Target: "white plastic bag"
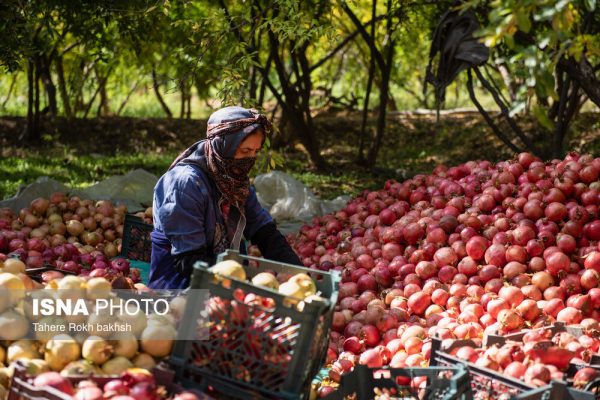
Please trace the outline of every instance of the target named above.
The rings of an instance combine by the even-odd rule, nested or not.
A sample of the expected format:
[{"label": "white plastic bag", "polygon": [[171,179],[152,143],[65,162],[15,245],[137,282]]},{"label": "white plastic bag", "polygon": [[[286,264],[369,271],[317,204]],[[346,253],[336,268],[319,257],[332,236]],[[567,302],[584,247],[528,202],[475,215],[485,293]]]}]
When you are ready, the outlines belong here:
[{"label": "white plastic bag", "polygon": [[303,184],[289,175],[279,171],[273,171],[269,173],[258,175],[254,181],[258,199],[262,206],[269,211],[272,217],[279,221],[301,221],[306,222],[310,220],[315,216],[320,216],[334,211],[344,207],[347,202],[350,198],[349,196],[340,196],[332,201],[321,200],[315,196],[313,192]]},{"label": "white plastic bag", "polygon": [[31,201],[40,197],[49,198],[52,193],[57,192],[67,192],[68,188],[62,183],[48,177],[44,176],[39,178],[29,185],[20,187],[16,195],[11,198],[1,201],[0,202],[0,208],[10,208],[13,212],[17,213],[22,209],[30,206]]},{"label": "white plastic bag", "polygon": [[22,187],[14,197],[0,202],[0,208],[7,207],[17,213],[23,208],[29,207],[31,201],[39,197],[48,198],[55,192],[65,192],[85,199],[102,200],[111,200],[116,204],[125,204],[130,212],[142,210],[152,205],[154,187],[158,179],[156,176],[142,169],[138,169],[121,176],[114,176],[84,189],[69,189],[62,183],[48,177],[41,177],[31,184]]},{"label": "white plastic bag", "polygon": [[125,204],[130,212],[138,211],[146,208],[152,206],[154,188],[158,180],[156,176],[143,169],[137,169],[121,176],[113,176],[87,188],[72,191],[73,194],[86,198],[97,200],[111,200],[115,203]]}]

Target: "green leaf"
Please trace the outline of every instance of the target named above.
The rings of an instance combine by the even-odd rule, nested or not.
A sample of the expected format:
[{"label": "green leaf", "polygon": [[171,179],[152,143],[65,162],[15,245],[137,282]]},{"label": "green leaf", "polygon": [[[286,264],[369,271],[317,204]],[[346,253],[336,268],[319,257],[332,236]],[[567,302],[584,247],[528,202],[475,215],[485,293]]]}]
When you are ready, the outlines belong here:
[{"label": "green leaf", "polygon": [[549,35],[545,35],[545,36],[541,38],[538,44],[538,46],[541,48],[539,49],[544,49],[550,44],[551,40],[550,36]]},{"label": "green leaf", "polygon": [[534,20],[538,21],[547,20],[551,20],[554,16],[556,13],[556,9],[553,7],[548,7],[546,8],[542,8],[541,13],[537,13],[534,17]]},{"label": "green leaf", "polygon": [[515,44],[513,36],[510,36],[508,35],[504,37],[505,42],[508,47],[512,49],[513,48],[515,47]]},{"label": "green leaf", "polygon": [[530,31],[531,27],[531,23],[529,15],[529,13],[523,12],[517,12],[516,16],[517,22],[517,24],[520,30],[526,33]]},{"label": "green leaf", "polygon": [[596,0],[584,0],[584,4],[587,10],[591,12],[592,12],[595,10],[596,6]]},{"label": "green leaf", "polygon": [[553,129],[553,125],[552,121],[548,118],[547,112],[545,108],[541,106],[535,106],[532,111],[536,119],[540,125],[549,130]]},{"label": "green leaf", "polygon": [[570,0],[560,0],[555,4],[554,8],[558,11],[562,10],[565,6],[569,4]]},{"label": "green leaf", "polygon": [[537,63],[537,59],[534,57],[530,57],[532,56],[525,58],[525,66],[532,68],[536,67]]},{"label": "green leaf", "polygon": [[510,117],[514,117],[517,114],[522,111],[526,108],[526,102],[524,101],[517,101],[514,105],[512,109],[510,110],[509,115]]}]

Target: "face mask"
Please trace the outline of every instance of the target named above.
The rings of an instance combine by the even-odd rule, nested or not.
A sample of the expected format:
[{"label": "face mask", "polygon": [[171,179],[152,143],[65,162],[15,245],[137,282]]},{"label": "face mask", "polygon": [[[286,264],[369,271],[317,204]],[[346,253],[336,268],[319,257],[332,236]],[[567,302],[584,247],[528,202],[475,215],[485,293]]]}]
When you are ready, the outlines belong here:
[{"label": "face mask", "polygon": [[228,160],[227,164],[227,172],[233,177],[238,178],[243,178],[248,176],[256,161],[256,157],[244,157],[246,158],[234,159]]}]

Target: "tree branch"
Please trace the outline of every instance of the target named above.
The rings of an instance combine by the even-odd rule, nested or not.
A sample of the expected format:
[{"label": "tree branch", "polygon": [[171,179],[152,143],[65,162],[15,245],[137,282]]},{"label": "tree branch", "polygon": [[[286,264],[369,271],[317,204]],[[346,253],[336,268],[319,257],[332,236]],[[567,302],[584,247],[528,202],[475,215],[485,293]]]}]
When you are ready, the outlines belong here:
[{"label": "tree branch", "polygon": [[505,104],[510,104],[510,103],[503,94],[500,87],[499,86],[493,78],[488,68],[488,64],[484,64],[484,70],[487,76],[487,78],[491,83],[498,93],[501,98]]},{"label": "tree branch", "polygon": [[385,61],[382,54],[376,47],[373,39],[370,34],[366,31],[365,27],[349,7],[345,0],[342,0],[341,3],[343,9],[349,17],[354,24],[361,35],[371,50],[372,55],[377,63],[379,68],[383,71],[385,68]]},{"label": "tree branch", "polygon": [[[318,61],[312,66],[311,65],[310,71],[312,72],[320,67],[334,56],[343,48],[350,42],[359,34],[359,30],[357,28],[343,40],[332,50],[328,54]],[[385,19],[386,15],[380,15],[364,24],[365,28],[378,22]]]},{"label": "tree branch", "polygon": [[519,138],[525,145],[529,149],[535,152],[536,148],[532,142],[524,133],[514,120],[509,114],[509,110],[493,87],[485,78],[479,70],[478,67],[473,67],[474,70],[478,78],[486,89],[488,90],[494,99],[508,123]]},{"label": "tree branch", "polygon": [[573,58],[565,59],[561,59],[558,64],[563,68],[572,79],[576,81],[592,102],[593,102],[598,106],[600,106],[600,83],[596,77],[593,68],[585,56],[582,56],[580,61],[578,64]]},{"label": "tree branch", "polygon": [[6,97],[0,106],[0,109],[4,109],[10,98],[16,82],[17,78],[18,72],[15,72],[13,76],[13,78],[9,87],[8,93],[7,93]]},{"label": "tree branch", "polygon": [[82,42],[80,41],[78,41],[71,44],[64,49],[63,49],[61,53],[61,57],[65,55],[66,53],[70,51],[74,48],[82,44]]},{"label": "tree branch", "polygon": [[473,81],[472,76],[471,69],[467,70],[468,79],[467,83],[467,87],[471,100],[492,130],[496,135],[504,143],[512,150],[518,153],[523,150],[511,142],[505,134],[498,127],[490,116],[487,112],[481,105],[476,97],[473,87]]},{"label": "tree branch", "polygon": [[125,107],[131,96],[134,93],[138,86],[141,81],[141,79],[138,80],[133,83],[125,98],[120,105],[117,111],[116,115],[119,116]]},{"label": "tree branch", "polygon": [[[566,127],[565,124],[565,109],[568,98],[568,93],[569,87],[571,83],[571,79],[568,74],[561,88],[560,92],[560,96],[557,117],[554,134],[552,148],[552,152],[554,157],[558,157],[562,151],[562,144]],[[562,71],[558,70],[557,73],[562,74]]]}]

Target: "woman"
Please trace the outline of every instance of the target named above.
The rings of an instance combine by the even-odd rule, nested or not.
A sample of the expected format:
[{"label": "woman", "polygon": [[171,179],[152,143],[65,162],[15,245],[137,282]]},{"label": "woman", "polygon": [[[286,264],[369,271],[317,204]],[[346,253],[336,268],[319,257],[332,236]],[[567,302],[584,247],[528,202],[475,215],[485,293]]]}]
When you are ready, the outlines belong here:
[{"label": "woman", "polygon": [[212,114],[208,121],[207,139],[197,142],[177,157],[169,169],[159,180],[154,190],[153,214],[154,230],[151,235],[152,245],[151,270],[148,284],[152,288],[170,288],[175,289],[188,287],[194,263],[200,260],[212,264],[218,254],[228,249],[240,250],[242,236],[257,245],[265,258],[293,264],[302,264],[283,236],[277,229],[270,215],[259,204],[254,190],[250,185],[248,175],[271,128],[271,124],[264,115],[241,107],[226,107]]}]

